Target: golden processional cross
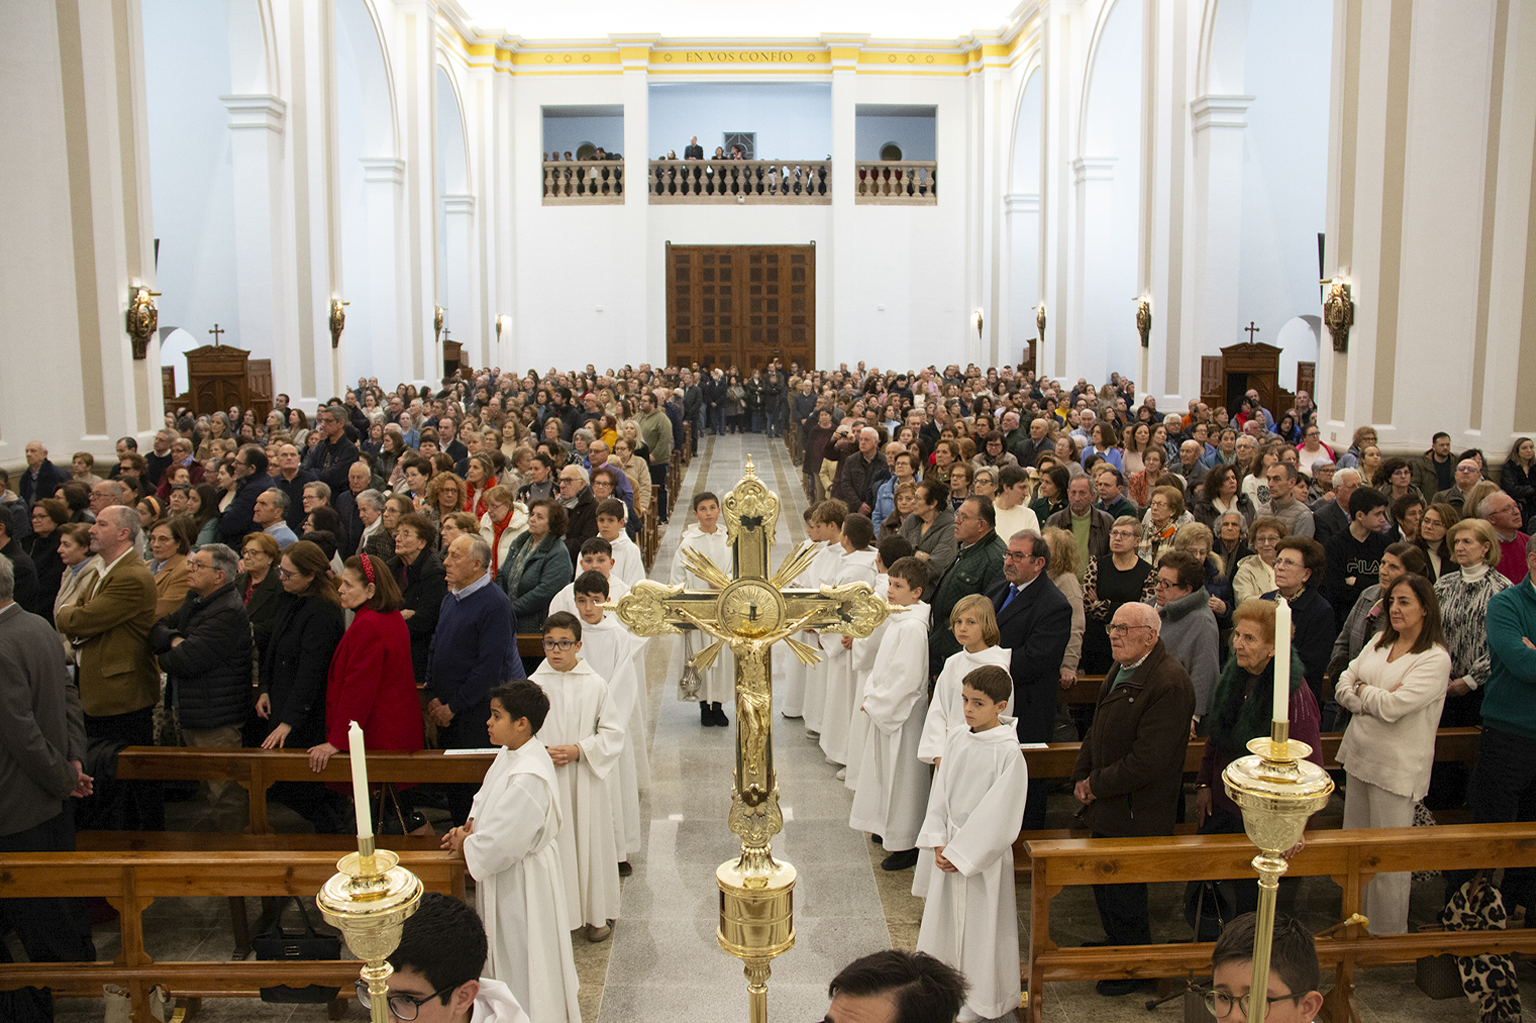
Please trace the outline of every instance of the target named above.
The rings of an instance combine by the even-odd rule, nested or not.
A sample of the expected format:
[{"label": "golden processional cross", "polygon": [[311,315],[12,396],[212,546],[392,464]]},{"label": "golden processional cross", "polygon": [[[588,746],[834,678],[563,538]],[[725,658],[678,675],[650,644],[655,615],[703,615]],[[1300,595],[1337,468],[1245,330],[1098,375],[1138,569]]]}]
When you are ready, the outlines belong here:
[{"label": "golden processional cross", "polygon": [[767,1023],[767,984],[771,959],[793,947],[792,891],[797,874],[791,864],[772,857],[771,840],[783,827],[773,760],[771,645],[783,640],[804,664],[820,661],[817,650],[789,637],[802,628],[866,638],[892,611],[865,583],[808,590],[785,589],[809,567],[817,552],[809,543],[800,546],[769,575],[769,550],[781,504],[756,476],[750,456],[742,479],[721,505],[733,558],[729,573],[690,547],[681,551],[688,569],[712,588],[704,592],[642,580],[615,606],[618,619],[636,635],[651,636],[698,630],[716,639],[687,662],[695,671],[708,669],[728,643],[735,658],[735,690],[738,725],[733,798],[728,820],[730,830],[741,837],[741,857],[722,864],[715,873],[722,900],[717,940],[725,951],[745,961],[751,1023]]}]

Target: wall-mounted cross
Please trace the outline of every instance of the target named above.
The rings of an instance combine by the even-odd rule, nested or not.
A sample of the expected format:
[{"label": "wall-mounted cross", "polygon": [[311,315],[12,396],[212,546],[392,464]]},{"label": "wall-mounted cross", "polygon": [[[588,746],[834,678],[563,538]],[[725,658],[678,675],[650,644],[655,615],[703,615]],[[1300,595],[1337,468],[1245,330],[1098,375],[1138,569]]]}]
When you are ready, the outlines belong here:
[{"label": "wall-mounted cross", "polygon": [[216,321],[214,328],[207,332],[214,335],[214,345],[217,347],[220,343],[220,335],[228,331],[221,328]]},{"label": "wall-mounted cross", "polygon": [[1242,329],[1250,335],[1248,343],[1255,343],[1254,335],[1262,329],[1257,327],[1252,319],[1249,326]]}]

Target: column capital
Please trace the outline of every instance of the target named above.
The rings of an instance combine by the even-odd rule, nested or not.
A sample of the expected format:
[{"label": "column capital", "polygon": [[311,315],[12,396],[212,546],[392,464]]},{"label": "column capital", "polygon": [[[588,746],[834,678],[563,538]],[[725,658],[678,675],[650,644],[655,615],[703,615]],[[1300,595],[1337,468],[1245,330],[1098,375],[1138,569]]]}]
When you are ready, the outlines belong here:
[{"label": "column capital", "polygon": [[475,207],[475,196],[471,194],[445,194],[440,197],[446,215],[464,215],[473,214]]},{"label": "column capital", "polygon": [[646,72],[648,68],[650,50],[661,39],[660,35],[653,33],[621,33],[608,35],[609,42],[619,51],[623,72],[633,71]]},{"label": "column capital", "polygon": [[817,38],[829,51],[831,65],[834,72],[856,70],[859,52],[871,36],[866,33],[823,33]]},{"label": "column capital", "polygon": [[386,182],[399,185],[404,183],[405,161],[397,158],[389,157],[380,158],[363,158],[359,160],[364,169],[364,182]]},{"label": "column capital", "polygon": [[229,118],[228,126],[231,130],[254,129],[266,129],[282,135],[286,109],[286,103],[277,96],[268,94],[236,94],[219,96],[220,101],[225,105]]},{"label": "column capital", "polygon": [[1250,95],[1208,95],[1195,99],[1190,106],[1194,132],[1198,133],[1212,127],[1241,129],[1247,126],[1245,114],[1255,97]]},{"label": "column capital", "polygon": [[1009,193],[1004,196],[1006,211],[1010,213],[1038,213],[1040,209],[1040,193]]},{"label": "column capital", "polygon": [[1080,157],[1073,160],[1071,165],[1074,176],[1074,183],[1079,184],[1088,181],[1109,181],[1113,179],[1113,167],[1118,158],[1111,156],[1099,156],[1097,157]]}]

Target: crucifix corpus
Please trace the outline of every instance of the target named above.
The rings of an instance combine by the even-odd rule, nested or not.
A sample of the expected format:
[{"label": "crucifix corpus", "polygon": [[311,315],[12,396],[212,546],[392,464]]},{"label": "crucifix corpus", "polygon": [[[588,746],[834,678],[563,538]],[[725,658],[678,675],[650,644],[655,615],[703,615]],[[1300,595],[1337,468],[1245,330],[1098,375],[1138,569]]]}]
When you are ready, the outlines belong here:
[{"label": "crucifix corpus", "polygon": [[654,636],[698,629],[716,640],[687,662],[695,671],[709,668],[727,643],[735,658],[737,741],[729,829],[741,838],[741,857],[725,862],[715,871],[721,906],[717,939],[722,949],[744,961],[751,1023],[767,1022],[767,983],[772,959],[795,945],[791,897],[797,874],[790,863],[772,857],[771,840],[783,827],[773,759],[771,646],[783,640],[804,664],[820,661],[817,650],[790,637],[802,628],[866,638],[894,610],[865,583],[806,590],[785,589],[814,561],[815,548],[803,543],[769,575],[769,550],[780,508],[779,498],[759,481],[749,456],[743,478],[721,503],[732,559],[729,573],[692,548],[683,551],[689,570],[712,588],[698,592],[642,580],[616,605],[617,618],[637,636]]}]

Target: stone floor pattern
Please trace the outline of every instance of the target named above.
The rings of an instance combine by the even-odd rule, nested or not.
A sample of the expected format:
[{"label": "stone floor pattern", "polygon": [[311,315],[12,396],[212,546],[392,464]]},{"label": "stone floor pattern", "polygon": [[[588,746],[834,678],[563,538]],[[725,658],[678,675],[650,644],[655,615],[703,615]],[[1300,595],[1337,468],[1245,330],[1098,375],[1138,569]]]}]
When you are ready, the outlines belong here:
[{"label": "stone floor pattern", "polygon": [[[719,950],[714,938],[719,904],[712,871],[737,851],[737,838],[726,829],[735,729],[699,727],[696,706],[677,702],[675,679],[666,678],[666,640],[656,640],[647,654],[652,785],[642,796],[642,816],[650,821],[644,850],[623,882],[621,915],[607,943],[575,942],[583,1019],[600,1023],[720,1023],[747,1019],[746,995],[739,962]],[[827,1008],[826,983],[848,961],[879,948],[915,948],[923,902],[910,894],[912,871],[887,874],[878,868],[883,851],[846,824],[852,797],[798,721],[776,717],[774,739],[785,826],[773,847],[800,872],[795,895],[796,947],[775,961],[770,986],[770,1017],[786,1021],[820,1019]],[[693,493],[707,489],[722,496],[738,482],[747,455],[784,504],[771,562],[776,565],[803,537],[801,476],[780,442],[750,435],[708,438],[690,466],[652,576],[666,579]],[[158,901],[145,916],[149,951],[157,959],[216,960],[227,956],[231,941],[225,900],[184,899]],[[1414,987],[1412,966],[1364,970],[1356,990],[1362,1021],[1474,1021],[1478,1012],[1465,998],[1433,1002]],[[1099,998],[1090,983],[1046,985],[1044,1019],[1058,1023],[1183,1019],[1180,999],[1148,1012],[1149,992],[1117,999]],[[269,1005],[248,999],[205,1000],[199,1020],[323,1021],[325,1007]],[[1052,906],[1057,943],[1068,946],[1103,937],[1089,889],[1065,891]],[[1281,904],[1317,932],[1336,922],[1339,890],[1324,879],[1287,884]],[[1154,941],[1188,941],[1180,885],[1151,891]],[[61,999],[56,1008],[60,1023],[99,1021],[104,1011],[101,999]],[[1439,881],[1416,884],[1413,921],[1428,922],[1438,908]],[[170,828],[197,828],[203,815],[196,803],[169,805]],[[98,958],[109,961],[117,952],[116,922],[97,927]],[[1061,791],[1052,800],[1053,826],[1064,826],[1075,804]],[[306,830],[299,818],[274,805],[273,825],[282,830]],[[1028,945],[1028,888],[1018,891],[1021,945]],[[365,1018],[354,1001],[347,1018]],[[1522,964],[1521,978],[1536,977]]]}]

